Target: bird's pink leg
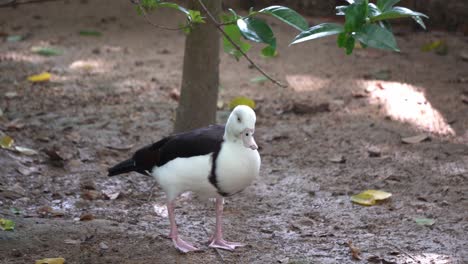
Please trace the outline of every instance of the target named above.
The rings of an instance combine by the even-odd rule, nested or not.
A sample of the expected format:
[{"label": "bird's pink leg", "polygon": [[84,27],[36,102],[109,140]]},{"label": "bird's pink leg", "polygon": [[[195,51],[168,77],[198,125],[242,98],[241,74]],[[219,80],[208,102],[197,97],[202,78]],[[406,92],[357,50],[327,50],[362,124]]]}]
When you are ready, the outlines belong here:
[{"label": "bird's pink leg", "polygon": [[215,232],[213,236],[210,240],[209,248],[210,247],[233,251],[236,247],[246,246],[245,245],[240,243],[230,242],[225,241],[222,237],[222,224],[223,202],[223,198],[216,198],[216,223]]},{"label": "bird's pink leg", "polygon": [[171,229],[169,234],[169,238],[171,238],[173,242],[175,247],[182,252],[185,253],[192,251],[195,251],[200,250],[189,243],[179,238],[177,226],[175,221],[174,206],[174,202],[172,201],[168,201],[167,206],[170,223]]}]

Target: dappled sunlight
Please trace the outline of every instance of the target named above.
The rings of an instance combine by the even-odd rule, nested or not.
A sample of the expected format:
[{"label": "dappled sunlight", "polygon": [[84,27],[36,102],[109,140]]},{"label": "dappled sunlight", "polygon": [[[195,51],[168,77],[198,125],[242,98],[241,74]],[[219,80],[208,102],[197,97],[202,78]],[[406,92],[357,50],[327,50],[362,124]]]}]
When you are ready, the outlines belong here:
[{"label": "dappled sunlight", "polygon": [[97,59],[88,59],[86,60],[77,60],[71,63],[69,66],[70,69],[76,71],[80,71],[93,74],[100,74],[109,72],[113,69],[111,63],[109,63],[103,60]]},{"label": "dappled sunlight", "polygon": [[3,52],[5,53],[0,53],[0,61],[4,61],[2,60],[9,61],[20,62],[37,63],[41,63],[45,61],[44,57],[43,57],[36,55],[28,55],[17,52]]},{"label": "dappled sunlight", "polygon": [[315,76],[302,74],[298,74],[296,75],[287,75],[286,78],[287,81],[289,86],[295,91],[316,91],[328,85],[330,81],[328,79],[320,78]]},{"label": "dappled sunlight", "polygon": [[439,111],[435,109],[427,99],[422,89],[418,87],[408,84],[396,82],[374,81],[365,81],[364,86],[370,95],[369,99],[370,103],[379,105],[384,113],[393,120],[409,123],[425,131],[443,135],[455,135],[454,131]]},{"label": "dappled sunlight", "polygon": [[410,256],[406,256],[405,263],[413,263],[414,261],[418,261],[418,263],[423,264],[450,264],[457,263],[455,259],[453,257],[446,255],[442,254],[430,253],[423,253],[419,254]]}]

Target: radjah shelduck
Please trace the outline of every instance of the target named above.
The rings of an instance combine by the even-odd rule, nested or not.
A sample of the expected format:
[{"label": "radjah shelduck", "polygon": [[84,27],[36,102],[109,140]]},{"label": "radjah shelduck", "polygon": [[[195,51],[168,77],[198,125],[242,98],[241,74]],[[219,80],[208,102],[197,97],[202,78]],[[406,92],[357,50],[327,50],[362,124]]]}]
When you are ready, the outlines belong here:
[{"label": "radjah shelduck", "polygon": [[168,214],[171,226],[169,236],[177,249],[184,253],[198,250],[197,248],[180,238],[175,220],[174,209],[174,200],[181,194],[188,191],[195,192],[201,199],[216,198],[216,222],[215,231],[210,240],[209,247],[231,250],[243,245],[239,243],[229,242],[223,239],[222,230],[222,218],[224,197],[230,196],[240,192],[250,185],[254,179],[258,176],[261,162],[258,148],[253,136],[255,129],[256,117],[255,113],[250,107],[241,105],[234,108],[229,117],[225,126],[215,125],[165,137],[157,142],[137,150],[131,158],[116,165],[108,170],[109,176],[113,176],[134,171],[146,175],[152,175],[166,194]]}]

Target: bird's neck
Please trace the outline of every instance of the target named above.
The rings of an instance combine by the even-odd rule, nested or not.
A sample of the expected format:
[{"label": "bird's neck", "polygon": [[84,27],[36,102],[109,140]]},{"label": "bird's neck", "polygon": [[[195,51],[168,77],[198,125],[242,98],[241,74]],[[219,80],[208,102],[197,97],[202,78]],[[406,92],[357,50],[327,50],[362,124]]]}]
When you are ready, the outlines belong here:
[{"label": "bird's neck", "polygon": [[228,142],[237,143],[241,141],[240,137],[239,136],[232,133],[229,133],[227,129],[224,134],[224,141]]}]

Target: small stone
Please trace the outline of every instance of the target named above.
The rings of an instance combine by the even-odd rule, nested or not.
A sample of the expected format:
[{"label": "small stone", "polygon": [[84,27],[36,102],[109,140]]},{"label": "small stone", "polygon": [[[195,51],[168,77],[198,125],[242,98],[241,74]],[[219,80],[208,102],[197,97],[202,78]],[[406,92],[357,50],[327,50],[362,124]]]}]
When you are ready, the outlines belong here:
[{"label": "small stone", "polygon": [[109,247],[106,243],[102,242],[100,242],[99,245],[100,249],[105,250],[109,249]]},{"label": "small stone", "polygon": [[381,150],[375,147],[371,147],[367,150],[368,152],[369,157],[381,157]]}]

